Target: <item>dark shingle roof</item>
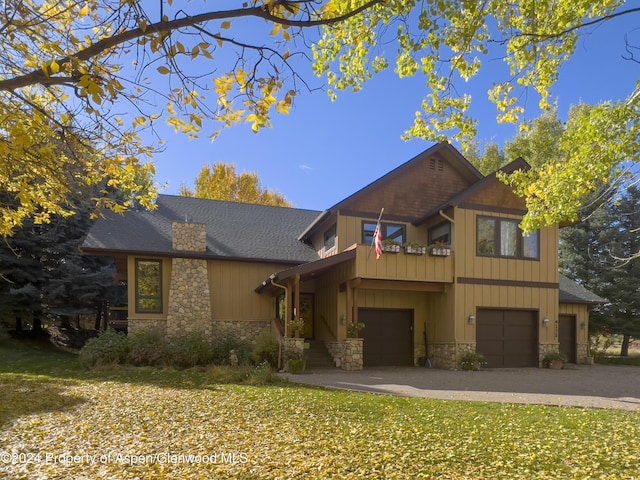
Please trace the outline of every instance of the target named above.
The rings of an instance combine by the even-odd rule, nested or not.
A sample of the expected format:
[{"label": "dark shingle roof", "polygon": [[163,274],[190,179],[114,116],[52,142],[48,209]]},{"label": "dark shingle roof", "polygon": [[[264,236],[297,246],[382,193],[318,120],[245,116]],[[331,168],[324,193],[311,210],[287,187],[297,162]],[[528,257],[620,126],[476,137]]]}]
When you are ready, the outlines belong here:
[{"label": "dark shingle roof", "polygon": [[153,211],[128,211],[123,216],[108,212],[104,219],[96,220],[82,246],[82,250],[88,253],[108,253],[124,252],[172,254],[172,222],[202,223],[207,226],[207,251],[203,256],[301,263],[318,259],[317,253],[309,246],[297,240],[298,235],[321,213],[317,211],[200,199],[179,196],[159,195],[157,201],[158,208]]},{"label": "dark shingle roof", "polygon": [[608,301],[602,298],[566,277],[560,274],[559,279],[559,299],[560,303],[577,303],[600,304],[606,303]]}]

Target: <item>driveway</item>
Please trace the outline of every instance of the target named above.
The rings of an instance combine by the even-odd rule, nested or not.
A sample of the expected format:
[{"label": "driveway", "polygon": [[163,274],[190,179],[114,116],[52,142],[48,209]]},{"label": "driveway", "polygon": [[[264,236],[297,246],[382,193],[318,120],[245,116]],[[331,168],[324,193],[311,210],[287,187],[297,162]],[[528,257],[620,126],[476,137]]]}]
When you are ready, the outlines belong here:
[{"label": "driveway", "polygon": [[283,374],[293,382],[317,386],[382,394],[433,399],[496,402],[569,406],[589,408],[612,408],[628,410],[640,410],[640,368],[628,366],[582,365],[568,365],[562,370],[532,368],[512,369],[486,369],[478,372],[432,369],[421,367],[391,367],[366,369],[362,371],[350,372],[337,369],[315,370],[298,375]]}]

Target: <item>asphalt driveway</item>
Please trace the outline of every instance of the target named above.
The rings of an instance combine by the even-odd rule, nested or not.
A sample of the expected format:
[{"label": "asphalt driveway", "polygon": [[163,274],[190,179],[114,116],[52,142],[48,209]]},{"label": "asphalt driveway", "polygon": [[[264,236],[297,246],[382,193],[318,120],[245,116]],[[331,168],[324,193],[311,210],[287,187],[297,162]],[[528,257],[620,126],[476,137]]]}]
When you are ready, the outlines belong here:
[{"label": "asphalt driveway", "polygon": [[284,374],[292,382],[325,387],[391,395],[449,400],[479,401],[568,406],[591,408],[612,408],[630,410],[640,410],[640,368],[627,366],[583,365],[568,365],[562,370],[532,368],[514,369],[487,369],[477,372],[444,370],[419,367],[392,367],[368,369],[356,372],[349,372],[338,369],[314,370],[298,375]]}]

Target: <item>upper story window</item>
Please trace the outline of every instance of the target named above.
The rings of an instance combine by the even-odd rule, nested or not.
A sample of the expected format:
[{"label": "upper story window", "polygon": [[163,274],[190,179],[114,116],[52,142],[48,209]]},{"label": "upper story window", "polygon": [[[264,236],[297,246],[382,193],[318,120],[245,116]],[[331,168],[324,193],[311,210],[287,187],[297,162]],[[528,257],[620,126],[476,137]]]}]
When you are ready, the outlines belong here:
[{"label": "upper story window", "polygon": [[[382,240],[392,240],[402,245],[406,242],[406,230],[404,225],[382,222],[381,227]],[[362,239],[362,243],[366,245],[372,245],[373,237],[376,227],[376,222],[367,222],[363,222]]]},{"label": "upper story window", "polygon": [[135,282],[135,311],[138,313],[162,313],[162,260],[136,259]]},{"label": "upper story window", "polygon": [[329,250],[335,247],[336,245],[337,229],[335,224],[327,230],[324,234],[324,245],[325,251]]},{"label": "upper story window", "polygon": [[519,227],[519,221],[499,218],[479,216],[477,219],[477,237],[476,251],[479,256],[533,259],[539,259],[539,230],[527,236],[523,236],[522,232]]},{"label": "upper story window", "polygon": [[451,223],[447,221],[439,224],[433,227],[428,230],[428,241],[429,245],[442,244],[451,244]]}]

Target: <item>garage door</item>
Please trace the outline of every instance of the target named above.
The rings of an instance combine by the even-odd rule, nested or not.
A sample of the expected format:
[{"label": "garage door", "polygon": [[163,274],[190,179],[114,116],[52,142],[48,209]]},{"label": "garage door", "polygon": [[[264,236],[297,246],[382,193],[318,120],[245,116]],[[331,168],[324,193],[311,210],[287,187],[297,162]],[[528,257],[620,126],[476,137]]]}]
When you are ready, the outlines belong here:
[{"label": "garage door", "polygon": [[413,312],[409,310],[367,309],[360,308],[358,312],[358,320],[365,324],[365,328],[361,331],[361,335],[364,339],[363,354],[364,367],[381,366],[402,366],[413,365],[413,345],[412,338]]},{"label": "garage door", "polygon": [[493,368],[506,367],[538,367],[538,357],[537,312],[522,310],[508,310],[480,309],[477,314],[476,327],[476,350],[487,357],[487,367]]}]

